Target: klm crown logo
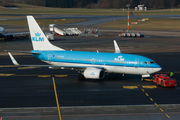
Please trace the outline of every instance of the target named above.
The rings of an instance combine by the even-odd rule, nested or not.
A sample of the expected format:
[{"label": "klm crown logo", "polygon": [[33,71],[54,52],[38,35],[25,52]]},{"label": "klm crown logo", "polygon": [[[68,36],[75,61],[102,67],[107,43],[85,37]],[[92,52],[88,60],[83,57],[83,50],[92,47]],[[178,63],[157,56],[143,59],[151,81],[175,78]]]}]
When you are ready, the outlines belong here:
[{"label": "klm crown logo", "polygon": [[38,37],[42,34],[40,33],[38,33],[38,32],[34,34]]},{"label": "klm crown logo", "polygon": [[93,72],[89,74],[92,75],[92,76],[96,74]]},{"label": "klm crown logo", "polygon": [[36,37],[32,37],[32,41],[41,41],[39,42],[44,41],[44,37],[40,37],[41,35],[42,34],[38,32],[36,33],[35,34]]}]

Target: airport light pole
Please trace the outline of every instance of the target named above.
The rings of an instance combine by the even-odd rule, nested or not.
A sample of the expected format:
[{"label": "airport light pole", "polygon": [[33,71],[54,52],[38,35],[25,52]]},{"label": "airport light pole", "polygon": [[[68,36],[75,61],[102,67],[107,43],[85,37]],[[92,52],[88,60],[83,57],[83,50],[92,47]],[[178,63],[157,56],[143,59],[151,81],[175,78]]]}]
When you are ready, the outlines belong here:
[{"label": "airport light pole", "polygon": [[128,28],[127,33],[129,33],[129,10],[130,4],[127,4],[126,7],[128,7]]}]

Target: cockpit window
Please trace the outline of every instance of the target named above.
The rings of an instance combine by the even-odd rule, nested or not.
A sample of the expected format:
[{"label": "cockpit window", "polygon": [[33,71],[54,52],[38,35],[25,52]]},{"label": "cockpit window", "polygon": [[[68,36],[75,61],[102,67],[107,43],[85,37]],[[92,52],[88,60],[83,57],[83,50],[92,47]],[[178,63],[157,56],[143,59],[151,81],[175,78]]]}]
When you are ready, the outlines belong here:
[{"label": "cockpit window", "polygon": [[148,64],[154,64],[156,62],[152,61],[146,61],[143,63]]}]

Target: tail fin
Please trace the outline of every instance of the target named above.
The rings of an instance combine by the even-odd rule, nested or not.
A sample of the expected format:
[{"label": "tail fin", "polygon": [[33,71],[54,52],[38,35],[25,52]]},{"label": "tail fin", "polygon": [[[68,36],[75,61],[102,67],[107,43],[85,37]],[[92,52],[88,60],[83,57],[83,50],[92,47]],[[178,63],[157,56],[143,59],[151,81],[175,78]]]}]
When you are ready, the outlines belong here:
[{"label": "tail fin", "polygon": [[35,20],[33,16],[27,16],[27,19],[30,32],[31,38],[32,43],[34,51],[35,50],[65,50],[63,49],[58,47],[51,44],[48,40],[39,26]]}]

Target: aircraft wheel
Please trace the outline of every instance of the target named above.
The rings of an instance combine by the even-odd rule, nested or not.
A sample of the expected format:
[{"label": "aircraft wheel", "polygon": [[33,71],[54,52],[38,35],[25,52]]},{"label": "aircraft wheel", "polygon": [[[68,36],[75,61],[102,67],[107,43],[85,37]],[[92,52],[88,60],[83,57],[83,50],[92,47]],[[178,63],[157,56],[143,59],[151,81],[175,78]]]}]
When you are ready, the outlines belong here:
[{"label": "aircraft wheel", "polygon": [[143,77],[142,76],[141,80],[143,83],[145,81]]},{"label": "aircraft wheel", "polygon": [[85,80],[85,79],[84,75],[80,74],[78,76],[79,81],[80,80]]}]

